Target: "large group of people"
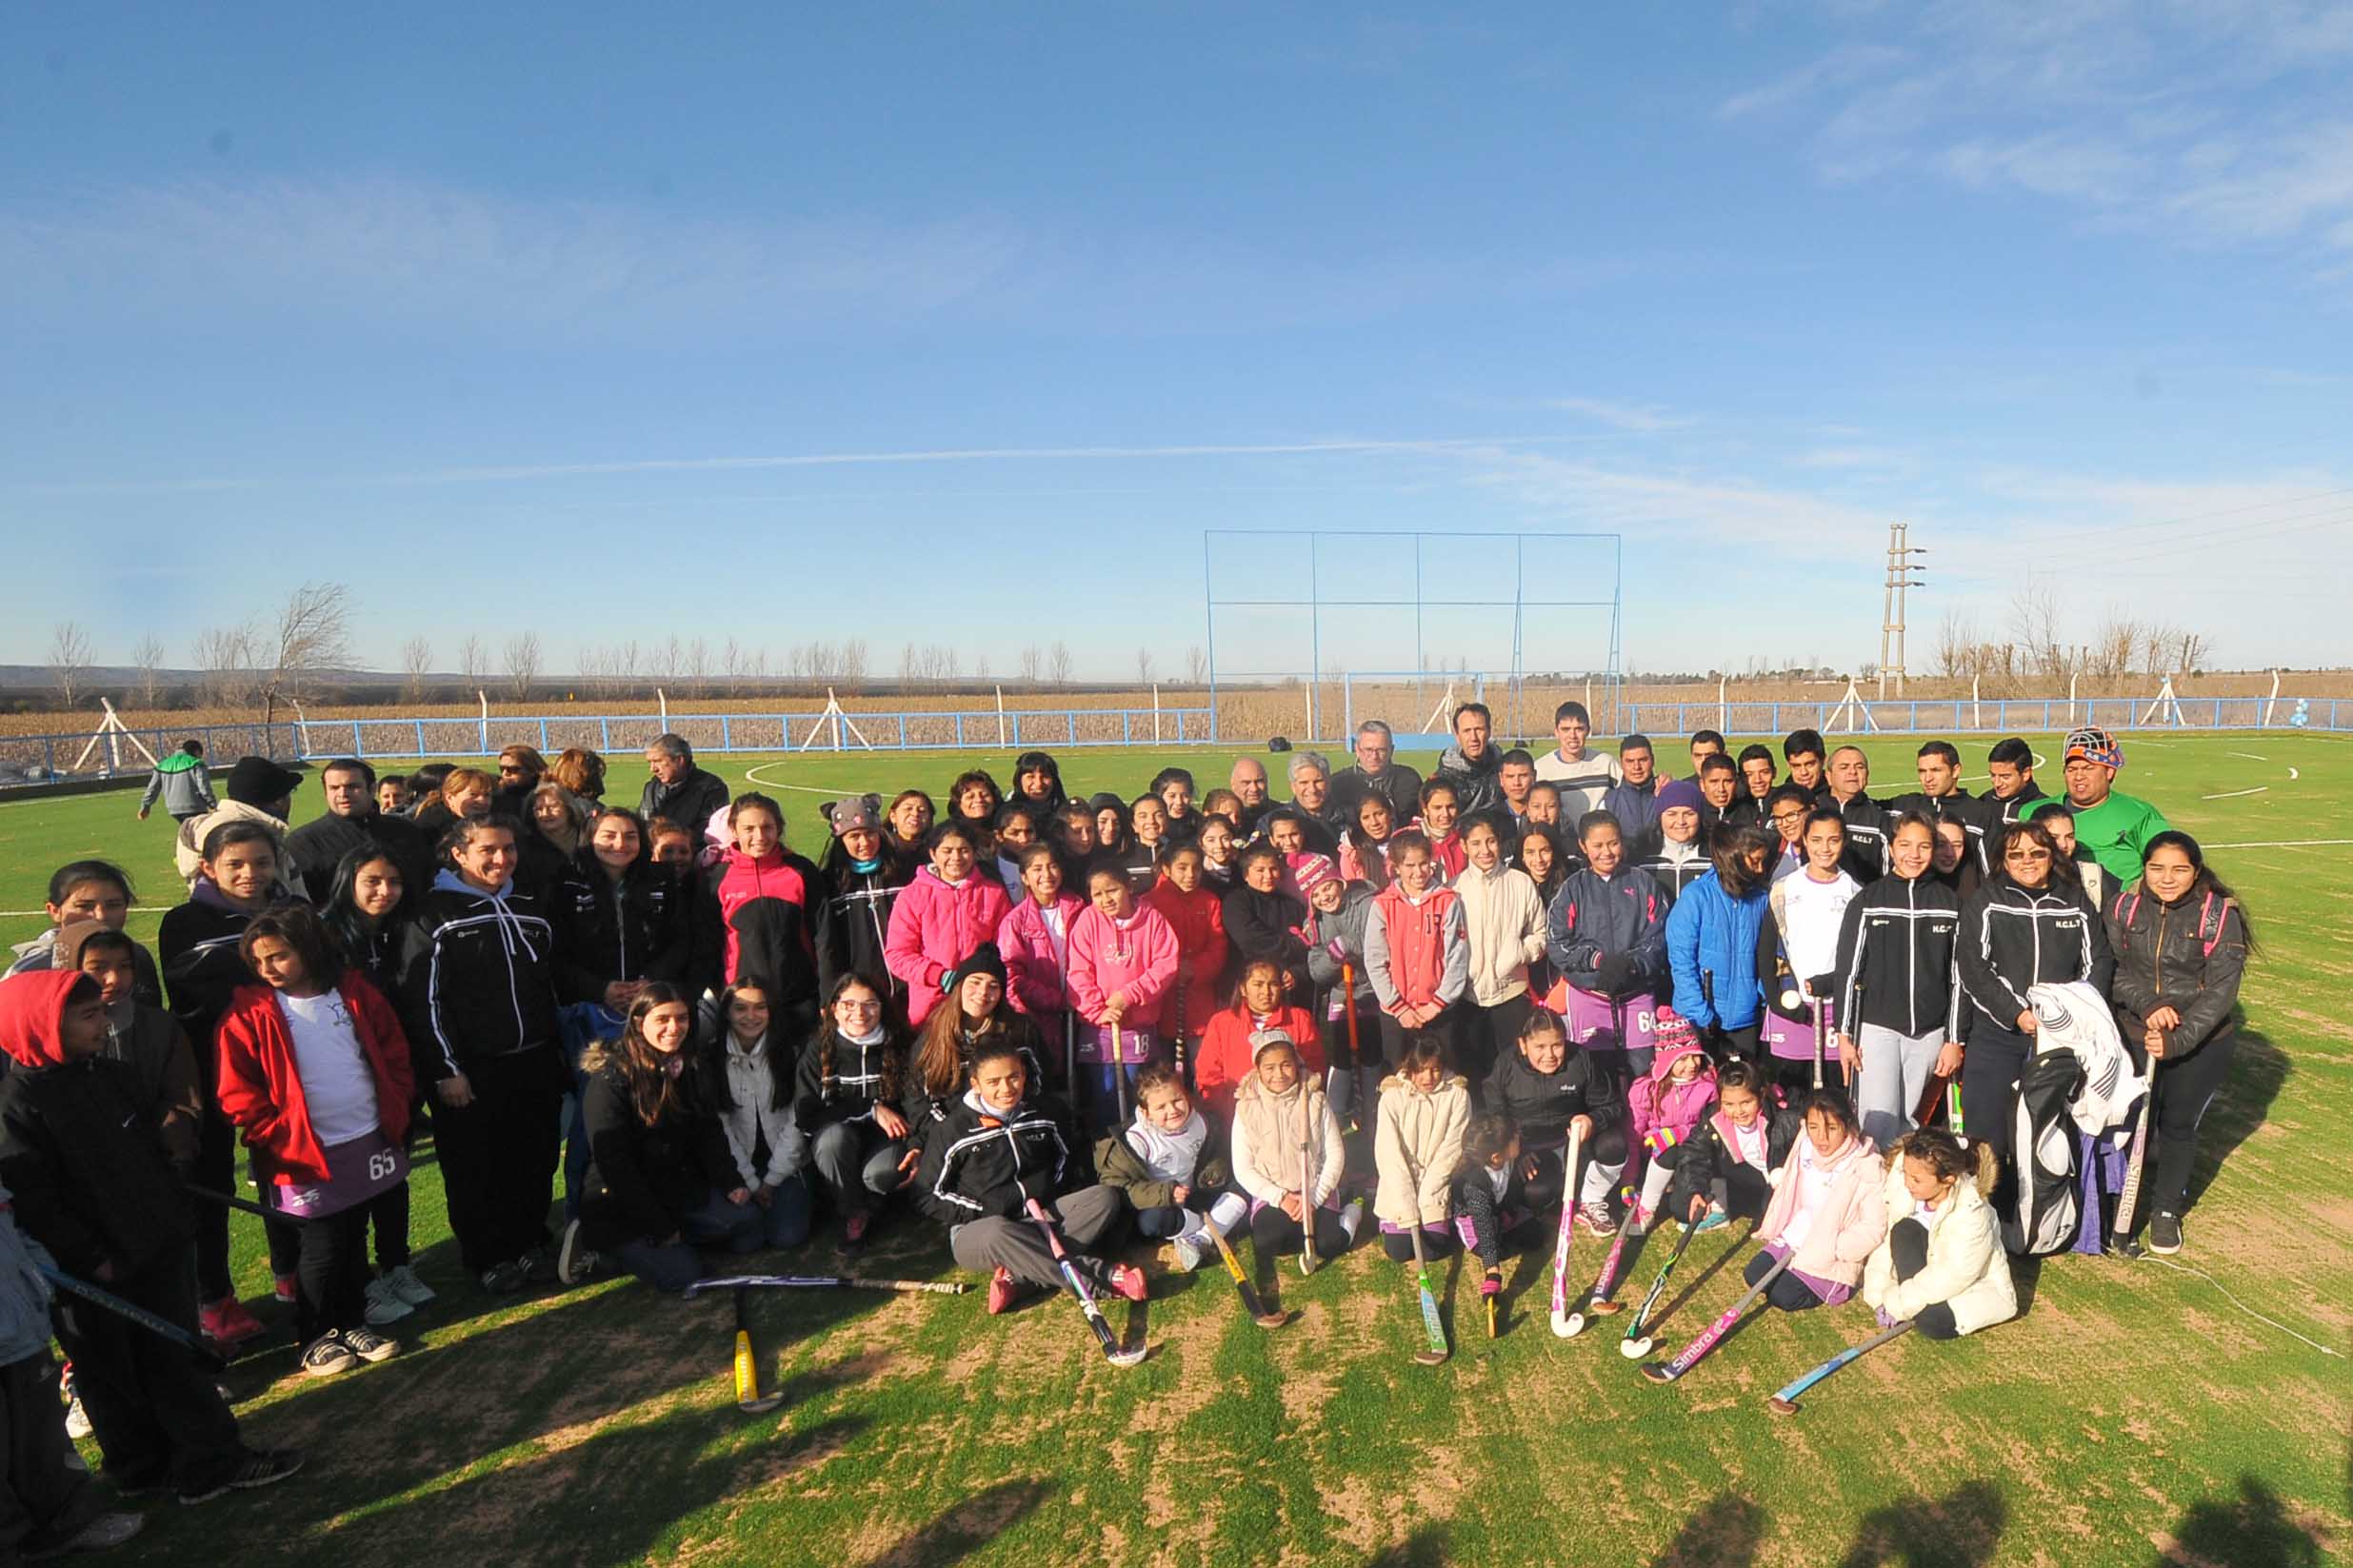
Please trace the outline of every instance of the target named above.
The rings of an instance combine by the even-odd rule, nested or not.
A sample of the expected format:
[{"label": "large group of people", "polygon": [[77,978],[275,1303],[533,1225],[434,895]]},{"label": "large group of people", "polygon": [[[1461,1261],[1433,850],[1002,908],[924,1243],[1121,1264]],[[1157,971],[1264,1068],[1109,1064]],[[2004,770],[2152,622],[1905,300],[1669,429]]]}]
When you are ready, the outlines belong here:
[{"label": "large group of people", "polygon": [[[1966,791],[1953,744],[1919,747],[1916,790],[1874,797],[1864,754],[1801,729],[1774,747],[1690,736],[1687,766],[1638,734],[1594,750],[1586,710],[1565,702],[1543,754],[1499,744],[1484,706],[1465,705],[1428,779],[1397,760],[1386,725],[1364,724],[1345,768],[1307,749],[1241,757],[1222,782],[1167,766],[1138,791],[1072,795],[1045,751],[924,788],[833,800],[796,822],[767,793],[734,793],[671,734],[646,749],[651,777],[635,806],[605,801],[603,758],[509,746],[491,770],[438,764],[397,778],[348,758],[318,770],[324,810],[292,827],[303,774],[248,756],[213,798],[200,756],[166,763],[138,809],[167,804],[186,887],[150,952],[125,933],[132,878],[101,860],[60,866],[46,902],[52,923],[1,982],[0,1257],[28,1257],[227,1350],[264,1332],[232,1285],[228,1235],[242,1143],[306,1374],[326,1378],[396,1354],[390,1329],[435,1299],[409,1259],[409,1161],[429,1127],[465,1279],[492,1297],[618,1271],[677,1293],[732,1256],[933,1221],[998,1313],[1065,1279],[1053,1241],[1096,1290],[1144,1300],[1141,1238],[1186,1270],[1247,1234],[1263,1274],[1294,1254],[1310,1269],[1375,1235],[1391,1260],[1468,1253],[1488,1295],[1549,1212],[1596,1235],[1749,1220],[1762,1248],[1749,1275],[1782,1309],[1864,1302],[1936,1338],[1974,1331],[2015,1314],[2007,1253],[2050,1250],[2031,1079],[2054,1042],[2153,1083],[2153,1137],[2133,1245],[2179,1250],[2201,1121],[2227,1075],[2249,918],[2191,839],[2114,787],[2124,750],[2096,728],[2068,736],[2054,795],[2023,740],[1991,746],[1984,794]],[[75,1405],[121,1492],[170,1487],[191,1501],[290,1475],[300,1456],[248,1447],[209,1377],[183,1350],[27,1264],[0,1271],[0,1322],[53,1320]],[[34,1480],[12,1446],[10,1482],[26,1533],[99,1530]],[[10,1406],[36,1397],[47,1334],[18,1333],[3,1375]]]}]

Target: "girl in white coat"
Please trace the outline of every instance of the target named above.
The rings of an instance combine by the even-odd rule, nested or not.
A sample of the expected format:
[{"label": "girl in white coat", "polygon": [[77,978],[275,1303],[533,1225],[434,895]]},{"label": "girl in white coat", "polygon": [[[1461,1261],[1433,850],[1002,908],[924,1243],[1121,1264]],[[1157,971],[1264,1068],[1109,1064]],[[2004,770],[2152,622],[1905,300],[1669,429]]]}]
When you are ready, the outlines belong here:
[{"label": "girl in white coat", "polygon": [[1907,1318],[1925,1339],[1949,1340],[2006,1320],[2018,1313],[2014,1284],[1995,1212],[1984,1194],[1996,1178],[1989,1146],[1980,1144],[1984,1164],[1943,1129],[1923,1128],[1898,1141],[1884,1187],[1888,1231],[1866,1263],[1863,1293],[1885,1327]]}]

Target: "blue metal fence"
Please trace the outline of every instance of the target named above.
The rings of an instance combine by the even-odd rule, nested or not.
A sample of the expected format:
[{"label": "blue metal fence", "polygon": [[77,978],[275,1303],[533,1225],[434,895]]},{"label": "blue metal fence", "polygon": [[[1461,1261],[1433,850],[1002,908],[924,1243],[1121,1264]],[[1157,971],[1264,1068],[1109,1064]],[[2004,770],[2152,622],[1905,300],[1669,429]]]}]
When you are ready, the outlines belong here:
[{"label": "blue metal fence", "polygon": [[[486,757],[520,743],[551,756],[573,745],[609,754],[638,751],[667,728],[687,738],[698,752],[776,752],[804,749],[951,750],[1206,744],[1219,741],[1209,707],[854,712],[828,713],[655,714],[356,718],[262,724],[142,727],[130,730],[158,757],[193,737],[219,762],[252,753],[312,762],[347,755],[375,758]],[[1892,700],[1853,704],[1815,701],[1626,703],[1624,730],[1673,736],[1709,727],[1733,736],[1779,736],[1803,726],[1836,734],[2055,733],[2086,723],[2120,729],[2353,731],[2353,699],[2184,698],[2165,713],[2150,714],[2148,699]],[[0,784],[143,770],[149,765],[124,734],[92,739],[86,733],[0,737]]]}]

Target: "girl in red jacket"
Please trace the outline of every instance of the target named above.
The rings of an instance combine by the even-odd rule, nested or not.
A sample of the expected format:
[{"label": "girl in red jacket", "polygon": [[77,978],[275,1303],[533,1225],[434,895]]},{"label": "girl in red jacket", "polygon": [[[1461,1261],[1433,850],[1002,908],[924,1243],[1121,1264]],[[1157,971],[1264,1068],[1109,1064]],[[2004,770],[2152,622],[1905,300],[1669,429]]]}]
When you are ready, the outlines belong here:
[{"label": "girl in red jacket", "polygon": [[1272,960],[1262,958],[1244,961],[1231,1004],[1209,1016],[1195,1064],[1200,1098],[1220,1116],[1230,1116],[1240,1084],[1254,1069],[1253,1036],[1266,1029],[1281,1030],[1291,1038],[1303,1072],[1315,1083],[1322,1084],[1326,1064],[1313,1016],[1306,1008],[1286,1002],[1281,966]]},{"label": "girl in red jacket", "polygon": [[[1459,830],[1460,804],[1454,785],[1435,778],[1425,784],[1421,795],[1421,814],[1413,825],[1426,836],[1437,868],[1436,881],[1442,884],[1460,875],[1468,862]],[[1393,871],[1396,845],[1392,840],[1390,854]]]},{"label": "girl in red jacket", "polygon": [[218,1105],[249,1148],[266,1205],[300,1222],[296,1318],[305,1375],[325,1376],[389,1358],[399,1348],[365,1321],[369,1201],[407,1178],[404,1144],[413,1086],[408,1044],[392,1007],[367,979],[344,969],[321,921],[308,905],[288,905],[254,917],[240,938],[241,956],[264,983],[236,990],[216,1032]]},{"label": "girl in red jacket", "polygon": [[1420,829],[1405,829],[1393,837],[1390,857],[1394,879],[1376,899],[1365,929],[1365,968],[1382,1010],[1382,1041],[1385,1059],[1394,1072],[1410,1042],[1427,1033],[1450,1046],[1467,1010],[1460,1006],[1468,990],[1469,958],[1466,920],[1458,895],[1439,883],[1440,870],[1429,838]]},{"label": "girl in red jacket", "polygon": [[1151,1060],[1164,1032],[1168,995],[1178,973],[1179,946],[1174,931],[1158,912],[1140,905],[1122,872],[1105,864],[1089,874],[1090,907],[1081,913],[1070,935],[1070,988],[1081,1017],[1091,1028],[1081,1029],[1080,1058],[1099,1067],[1088,1087],[1098,1093],[1097,1119],[1115,1127],[1118,1093],[1111,1075]]},{"label": "girl in red jacket", "polygon": [[1167,1028],[1177,1053],[1179,1069],[1189,1082],[1199,1044],[1220,1000],[1220,984],[1228,956],[1221,895],[1206,884],[1202,853],[1195,843],[1175,844],[1163,859],[1158,882],[1143,902],[1168,922],[1179,942],[1179,966],[1171,993]]},{"label": "girl in red jacket", "polygon": [[979,864],[979,846],[972,830],[952,821],[933,828],[927,841],[929,862],[900,894],[892,909],[884,953],[889,972],[907,986],[909,1025],[919,1027],[941,998],[949,975],[981,945],[992,942],[1011,903],[1000,880]]}]

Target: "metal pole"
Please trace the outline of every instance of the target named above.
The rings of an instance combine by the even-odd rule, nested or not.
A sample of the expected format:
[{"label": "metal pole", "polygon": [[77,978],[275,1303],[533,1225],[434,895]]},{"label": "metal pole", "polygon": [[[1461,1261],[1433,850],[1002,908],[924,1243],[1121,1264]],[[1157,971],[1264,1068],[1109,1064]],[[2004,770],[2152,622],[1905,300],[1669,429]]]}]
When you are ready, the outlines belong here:
[{"label": "metal pole", "polygon": [[1211,571],[1210,531],[1205,530],[1203,535],[1206,651],[1207,658],[1209,714],[1209,740],[1214,744],[1218,738],[1218,685],[1214,635],[1215,586]]}]

